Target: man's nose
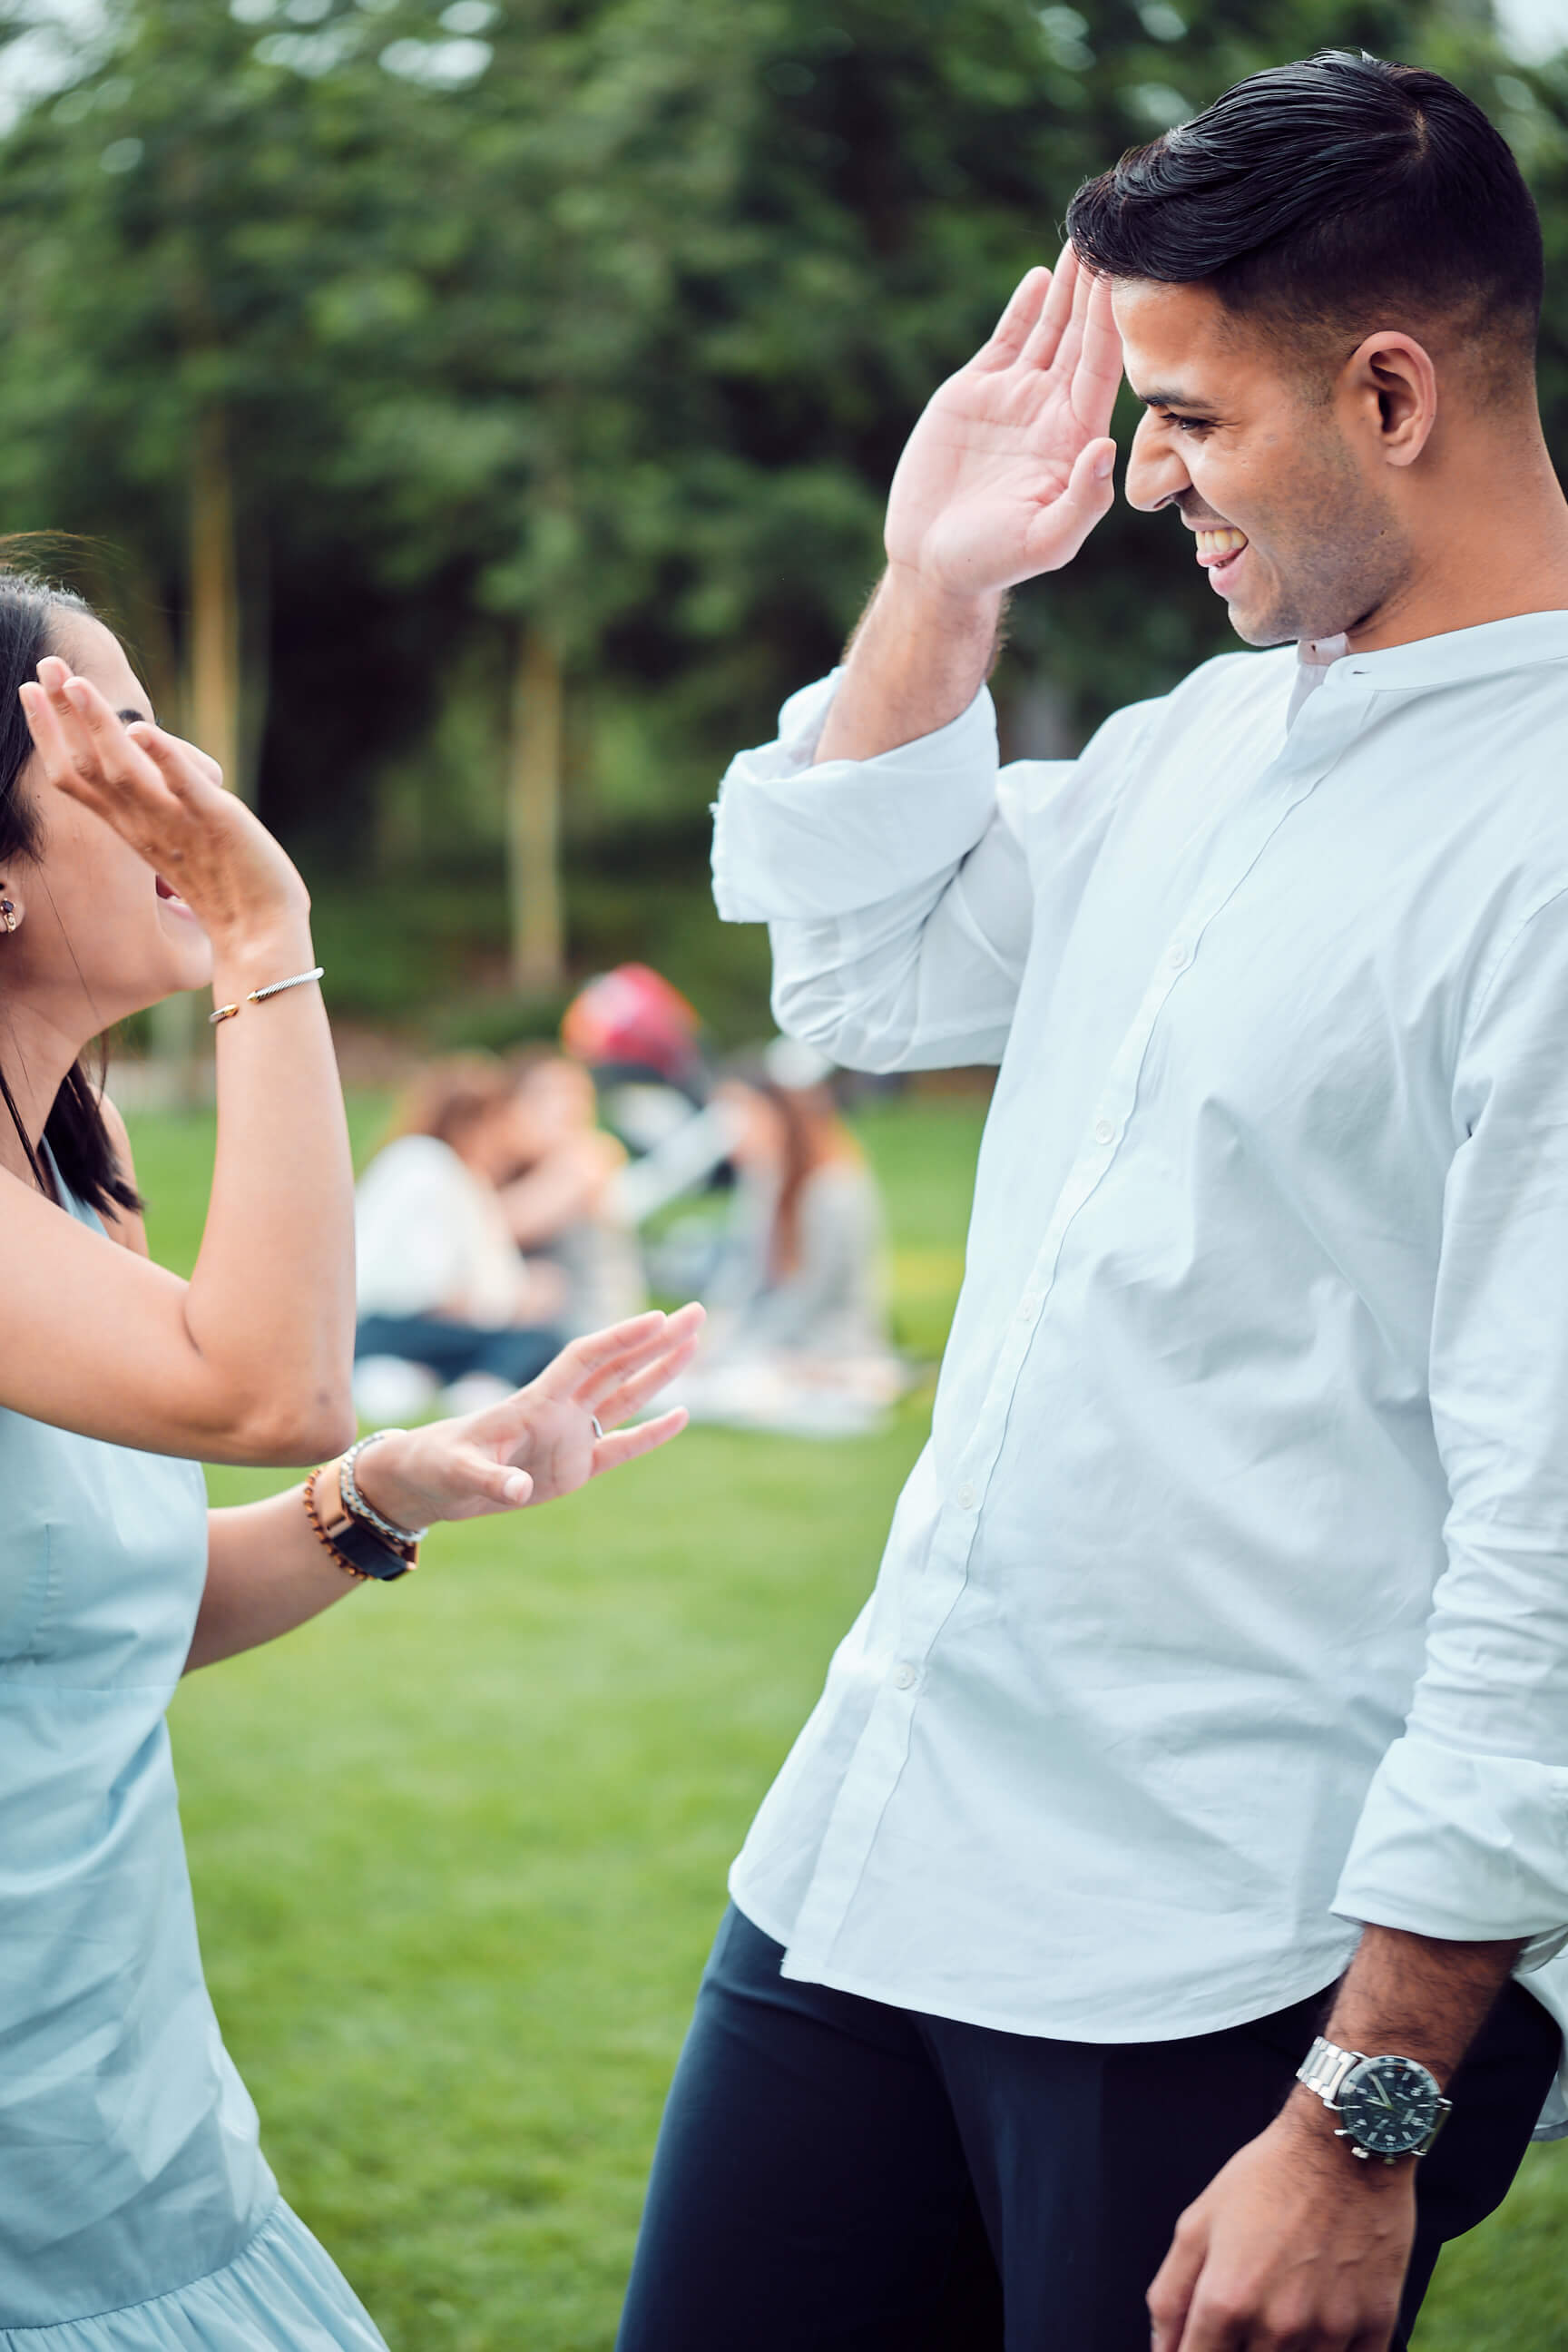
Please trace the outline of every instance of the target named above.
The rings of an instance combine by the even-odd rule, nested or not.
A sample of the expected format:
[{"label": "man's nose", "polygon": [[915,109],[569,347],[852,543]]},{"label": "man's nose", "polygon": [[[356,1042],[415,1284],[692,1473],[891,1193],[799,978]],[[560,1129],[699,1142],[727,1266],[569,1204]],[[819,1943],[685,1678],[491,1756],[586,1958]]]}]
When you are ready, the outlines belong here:
[{"label": "man's nose", "polygon": [[1161,429],[1152,415],[1145,415],[1136,428],[1124,478],[1124,495],[1131,505],[1143,511],[1153,511],[1192,488],[1191,478],[1174,436]]}]

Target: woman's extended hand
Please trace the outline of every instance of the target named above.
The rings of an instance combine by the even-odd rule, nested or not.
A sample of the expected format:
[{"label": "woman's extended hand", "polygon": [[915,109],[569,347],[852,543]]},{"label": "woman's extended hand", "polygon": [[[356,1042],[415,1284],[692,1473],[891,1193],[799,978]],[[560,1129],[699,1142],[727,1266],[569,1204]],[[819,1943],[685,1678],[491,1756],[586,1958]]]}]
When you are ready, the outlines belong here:
[{"label": "woman's extended hand", "polygon": [[188,907],[216,946],[269,938],[302,924],[310,905],[303,883],[284,851],[236,795],[224,790],[220,769],[206,754],[146,720],[123,721],[96,686],[53,656],[38,666],[38,682],[20,688],[23,708],[47,782],[110,824]]},{"label": "woman's extended hand", "polygon": [[[411,1528],[511,1510],[570,1493],[595,1476],[665,1444],[687,1424],[682,1407],[628,1429],[619,1427],[691,1361],[705,1317],[701,1306],[689,1305],[670,1316],[653,1311],[570,1342],[537,1379],[505,1402],[474,1414],[390,1434],[363,1454],[354,1475],[367,1502],[396,1525]],[[595,1418],[605,1433],[595,1437]]]}]

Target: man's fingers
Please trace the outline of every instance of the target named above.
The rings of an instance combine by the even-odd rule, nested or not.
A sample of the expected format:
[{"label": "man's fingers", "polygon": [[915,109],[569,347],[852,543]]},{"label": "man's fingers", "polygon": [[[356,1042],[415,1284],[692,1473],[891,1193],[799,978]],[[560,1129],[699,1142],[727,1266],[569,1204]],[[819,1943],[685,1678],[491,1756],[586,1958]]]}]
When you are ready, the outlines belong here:
[{"label": "man's fingers", "polygon": [[990,339],[978,356],[981,364],[994,368],[1009,365],[1018,357],[1037,322],[1047,298],[1053,273],[1042,265],[1030,269],[1014,291]]},{"label": "man's fingers", "polygon": [[1069,243],[1064,247],[1037,320],[1020,354],[1028,364],[1040,368],[1049,368],[1057,360],[1065,331],[1070,321],[1081,271],[1075,250]]},{"label": "man's fingers", "polygon": [[685,1408],[674,1408],[666,1413],[630,1429],[614,1433],[596,1444],[593,1457],[592,1475],[595,1476],[666,1444],[687,1426],[689,1417]]},{"label": "man's fingers", "polygon": [[1039,507],[1029,533],[1027,548],[1040,571],[1058,570],[1069,562],[1113,504],[1116,445],[1106,437],[1088,443],[1076,457],[1066,488]]},{"label": "man's fingers", "polygon": [[1079,331],[1079,343],[1070,395],[1074,414],[1087,431],[1103,435],[1109,426],[1122,373],[1122,351],[1113,312],[1110,280],[1084,273],[1089,283]]},{"label": "man's fingers", "polygon": [[1152,2352],[1190,2352],[1194,2347],[1182,2342],[1193,2298],[1206,2252],[1206,2233],[1190,2224],[1185,2216],[1178,2225],[1171,2246],[1149,2290],[1147,2299],[1152,2329]]},{"label": "man's fingers", "polygon": [[1054,366],[1060,376],[1070,383],[1078,369],[1095,279],[1075,257],[1071,305],[1069,313],[1063,323],[1054,355]]}]

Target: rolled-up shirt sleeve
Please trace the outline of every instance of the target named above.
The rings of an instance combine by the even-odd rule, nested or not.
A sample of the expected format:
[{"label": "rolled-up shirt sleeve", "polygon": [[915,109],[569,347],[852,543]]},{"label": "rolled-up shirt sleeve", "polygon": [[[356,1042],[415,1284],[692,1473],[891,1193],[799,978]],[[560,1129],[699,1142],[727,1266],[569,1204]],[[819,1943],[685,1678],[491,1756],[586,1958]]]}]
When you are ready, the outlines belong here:
[{"label": "rolled-up shirt sleeve", "polygon": [[809,1039],[847,1066],[883,1071],[1001,1059],[1030,938],[1031,890],[1011,789],[999,776],[994,714],[985,690],[948,727],[869,761],[811,763],[838,673],[786,703],[775,743],[739,755],[725,778],[715,811],[713,869],[717,909],[729,921],[767,921],[773,952],[775,1016],[788,1033]]},{"label": "rolled-up shirt sleeve", "polygon": [[1446,1187],[1429,1378],[1435,1431],[1449,1486],[1446,1564],[1435,1594],[1423,1671],[1404,1734],[1388,1750],[1372,1784],[1333,1903],[1350,1919],[1456,1940],[1524,1939],[1523,1967],[1540,1966],[1568,1944],[1568,892],[1541,906],[1518,930],[1479,988],[1458,1059],[1454,1101],[1457,1144]]}]

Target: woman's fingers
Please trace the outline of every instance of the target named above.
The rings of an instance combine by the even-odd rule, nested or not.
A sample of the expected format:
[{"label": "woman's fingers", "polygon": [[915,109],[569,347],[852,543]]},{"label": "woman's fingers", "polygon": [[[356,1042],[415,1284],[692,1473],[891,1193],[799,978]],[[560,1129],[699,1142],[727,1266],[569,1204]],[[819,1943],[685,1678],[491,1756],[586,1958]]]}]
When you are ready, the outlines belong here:
[{"label": "woman's fingers", "polygon": [[193,780],[222,790],[224,774],[217,761],[194,745],[148,720],[136,720],[126,730],[130,740],[149,757],[173,788],[188,790]]},{"label": "woman's fingers", "polygon": [[426,1485],[433,1507],[425,1515],[434,1518],[460,1518],[488,1510],[519,1509],[531,1498],[535,1484],[532,1475],[504,1459],[504,1441],[494,1446],[461,1441],[453,1445],[445,1462],[435,1461],[435,1477]]},{"label": "woman's fingers", "polygon": [[485,1462],[482,1466],[482,1475],[475,1479],[479,1491],[502,1508],[520,1508],[528,1502],[533,1492],[534,1481],[529,1473],[504,1463]]},{"label": "woman's fingers", "polygon": [[160,772],[130,739],[121,722],[89,682],[75,678],[55,656],[39,664],[40,682],[23,686],[20,698],[49,781],[98,813],[110,817],[123,811],[128,799],[146,811],[167,806]]},{"label": "woman's fingers", "polygon": [[597,1476],[667,1444],[686,1427],[689,1417],[685,1408],[675,1408],[662,1415],[630,1429],[616,1432],[595,1445],[591,1475]]},{"label": "woman's fingers", "polygon": [[706,1311],[695,1301],[669,1316],[659,1318],[652,1329],[622,1349],[607,1352],[571,1391],[574,1400],[604,1419],[605,1406],[627,1382],[652,1366],[680,1351],[689,1354],[701,1332]]},{"label": "woman's fingers", "polygon": [[615,1427],[636,1412],[691,1362],[700,1342],[700,1331],[693,1331],[662,1352],[644,1369],[623,1381],[610,1394],[600,1400],[595,1409],[605,1427]]},{"label": "woman's fingers", "polygon": [[658,1339],[668,1318],[656,1309],[570,1341],[531,1385],[538,1391],[551,1397],[578,1398],[586,1383],[603,1375],[604,1368],[612,1365],[624,1354]]}]

